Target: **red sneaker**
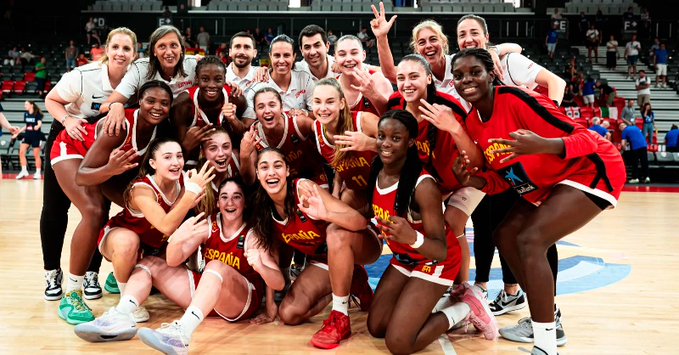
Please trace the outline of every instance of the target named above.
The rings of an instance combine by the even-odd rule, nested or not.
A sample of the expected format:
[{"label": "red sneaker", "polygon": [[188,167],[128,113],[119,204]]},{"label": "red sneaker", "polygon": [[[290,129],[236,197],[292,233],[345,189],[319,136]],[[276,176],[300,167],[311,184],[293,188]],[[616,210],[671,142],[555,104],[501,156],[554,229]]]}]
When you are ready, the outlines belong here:
[{"label": "red sneaker", "polygon": [[340,345],[340,341],[347,339],[351,336],[351,329],[349,316],[342,314],[344,313],[332,310],[328,318],[323,323],[323,327],[318,332],[314,334],[311,340],[312,345],[318,348],[325,349],[333,349]]},{"label": "red sneaker", "polygon": [[374,292],[369,283],[369,278],[366,269],[360,265],[354,265],[354,269],[352,277],[352,282],[350,292],[350,294],[354,300],[360,307],[361,311],[369,311],[374,296]]}]

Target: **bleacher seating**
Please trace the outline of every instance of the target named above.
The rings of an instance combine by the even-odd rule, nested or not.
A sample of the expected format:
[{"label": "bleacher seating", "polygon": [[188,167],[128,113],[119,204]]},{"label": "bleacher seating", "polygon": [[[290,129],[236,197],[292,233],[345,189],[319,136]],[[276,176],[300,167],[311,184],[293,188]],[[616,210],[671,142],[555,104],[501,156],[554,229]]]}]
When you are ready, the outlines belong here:
[{"label": "bleacher seating", "polygon": [[98,0],[92,5],[91,9],[95,11],[110,12],[132,12],[153,11],[157,12],[163,10],[163,2],[160,0]]},{"label": "bleacher seating", "polygon": [[571,0],[565,3],[565,9],[564,14],[578,14],[583,11],[587,15],[595,15],[599,9],[601,10],[603,15],[622,15],[631,5],[633,8],[636,15],[639,11],[639,6],[631,0]]}]

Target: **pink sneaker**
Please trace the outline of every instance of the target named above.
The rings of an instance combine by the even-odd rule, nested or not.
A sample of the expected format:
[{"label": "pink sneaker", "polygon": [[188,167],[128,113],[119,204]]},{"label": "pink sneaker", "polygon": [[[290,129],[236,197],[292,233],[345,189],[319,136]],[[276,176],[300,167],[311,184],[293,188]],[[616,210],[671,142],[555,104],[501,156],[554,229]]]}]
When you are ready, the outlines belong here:
[{"label": "pink sneaker", "polygon": [[498,327],[495,318],[487,304],[487,301],[478,289],[466,283],[463,283],[465,291],[461,298],[461,301],[467,304],[472,309],[469,315],[469,319],[474,326],[481,332],[487,340],[495,340],[498,336]]}]

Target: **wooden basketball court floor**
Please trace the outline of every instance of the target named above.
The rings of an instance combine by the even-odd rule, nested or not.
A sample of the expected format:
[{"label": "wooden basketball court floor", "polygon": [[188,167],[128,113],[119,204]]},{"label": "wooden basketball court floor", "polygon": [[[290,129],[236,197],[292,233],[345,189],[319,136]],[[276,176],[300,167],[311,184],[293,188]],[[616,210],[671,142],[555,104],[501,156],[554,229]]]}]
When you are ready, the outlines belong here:
[{"label": "wooden basketball court floor", "polygon": [[[558,296],[557,301],[563,313],[563,323],[569,344],[559,349],[560,354],[677,354],[674,336],[679,329],[679,236],[679,194],[664,192],[624,192],[617,209],[605,212],[584,228],[566,238],[559,249],[560,260],[576,257],[583,257],[598,261],[600,269],[577,282],[581,269],[574,267],[561,278],[567,283],[577,279],[568,294]],[[42,202],[42,181],[18,181],[7,179],[0,181],[0,311],[0,354],[52,353],[57,354],[86,353],[153,353],[138,339],[120,343],[89,344],[74,335],[72,326],[59,319],[56,313],[59,302],[48,302],[43,299],[44,284],[39,235],[39,219]],[[335,350],[325,351],[315,349],[308,344],[309,338],[320,326],[327,314],[327,310],[307,324],[295,327],[274,323],[258,326],[245,322],[230,324],[216,318],[206,320],[195,333],[190,350],[197,354],[370,354],[387,352],[383,340],[371,338],[365,326],[366,314],[354,309],[351,315],[354,335]],[[530,352],[531,345],[500,340],[492,342],[472,334],[442,337],[421,352],[428,354],[520,354]],[[180,316],[182,310],[155,294],[145,304],[151,315],[151,321],[143,326],[157,327]],[[102,299],[88,302],[97,316],[117,303],[118,296],[106,294]],[[69,214],[69,225],[61,268],[68,267],[69,237],[80,217],[77,209],[72,208]],[[501,327],[515,324],[521,318],[529,315],[527,309],[496,318]],[[101,269],[102,284],[112,265],[105,262]],[[606,275],[606,267],[618,266],[619,272]],[[496,257],[493,267],[500,267]]]}]

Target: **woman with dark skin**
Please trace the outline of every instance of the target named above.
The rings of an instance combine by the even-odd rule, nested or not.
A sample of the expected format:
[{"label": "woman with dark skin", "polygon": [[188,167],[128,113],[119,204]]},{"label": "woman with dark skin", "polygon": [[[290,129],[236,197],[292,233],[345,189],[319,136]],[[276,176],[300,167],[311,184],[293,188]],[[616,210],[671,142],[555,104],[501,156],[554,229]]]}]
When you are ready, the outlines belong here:
[{"label": "woman with dark skin", "polygon": [[605,209],[615,206],[626,176],[622,159],[616,148],[602,137],[590,134],[585,128],[575,124],[544,96],[521,88],[494,85],[493,62],[487,51],[480,49],[471,49],[458,53],[453,59],[453,71],[456,89],[473,107],[466,121],[468,135],[481,147],[489,171],[480,173],[478,168],[468,168],[469,160],[463,151],[456,164],[455,172],[460,182],[492,194],[512,188],[522,196],[494,233],[494,239],[522,287],[530,296],[528,300],[531,313],[535,345],[531,354],[556,354],[556,344],[554,305],[554,281],[546,255],[547,249],[559,240],[583,226]]},{"label": "woman with dark skin", "polygon": [[415,144],[418,133],[418,121],[407,111],[397,110],[388,112],[379,120],[377,145],[379,157],[372,166],[370,185],[373,190],[371,205],[378,228],[394,254],[390,264],[380,280],[368,318],[368,331],[375,337],[384,337],[389,350],[396,354],[406,354],[421,350],[454,325],[467,317],[490,339],[497,337],[497,326],[484,298],[478,290],[465,283],[460,289],[461,300],[435,313],[431,312],[445,291],[452,285],[460,269],[461,255],[460,247],[454,234],[446,233],[441,205],[443,200],[435,179],[424,170]]}]

